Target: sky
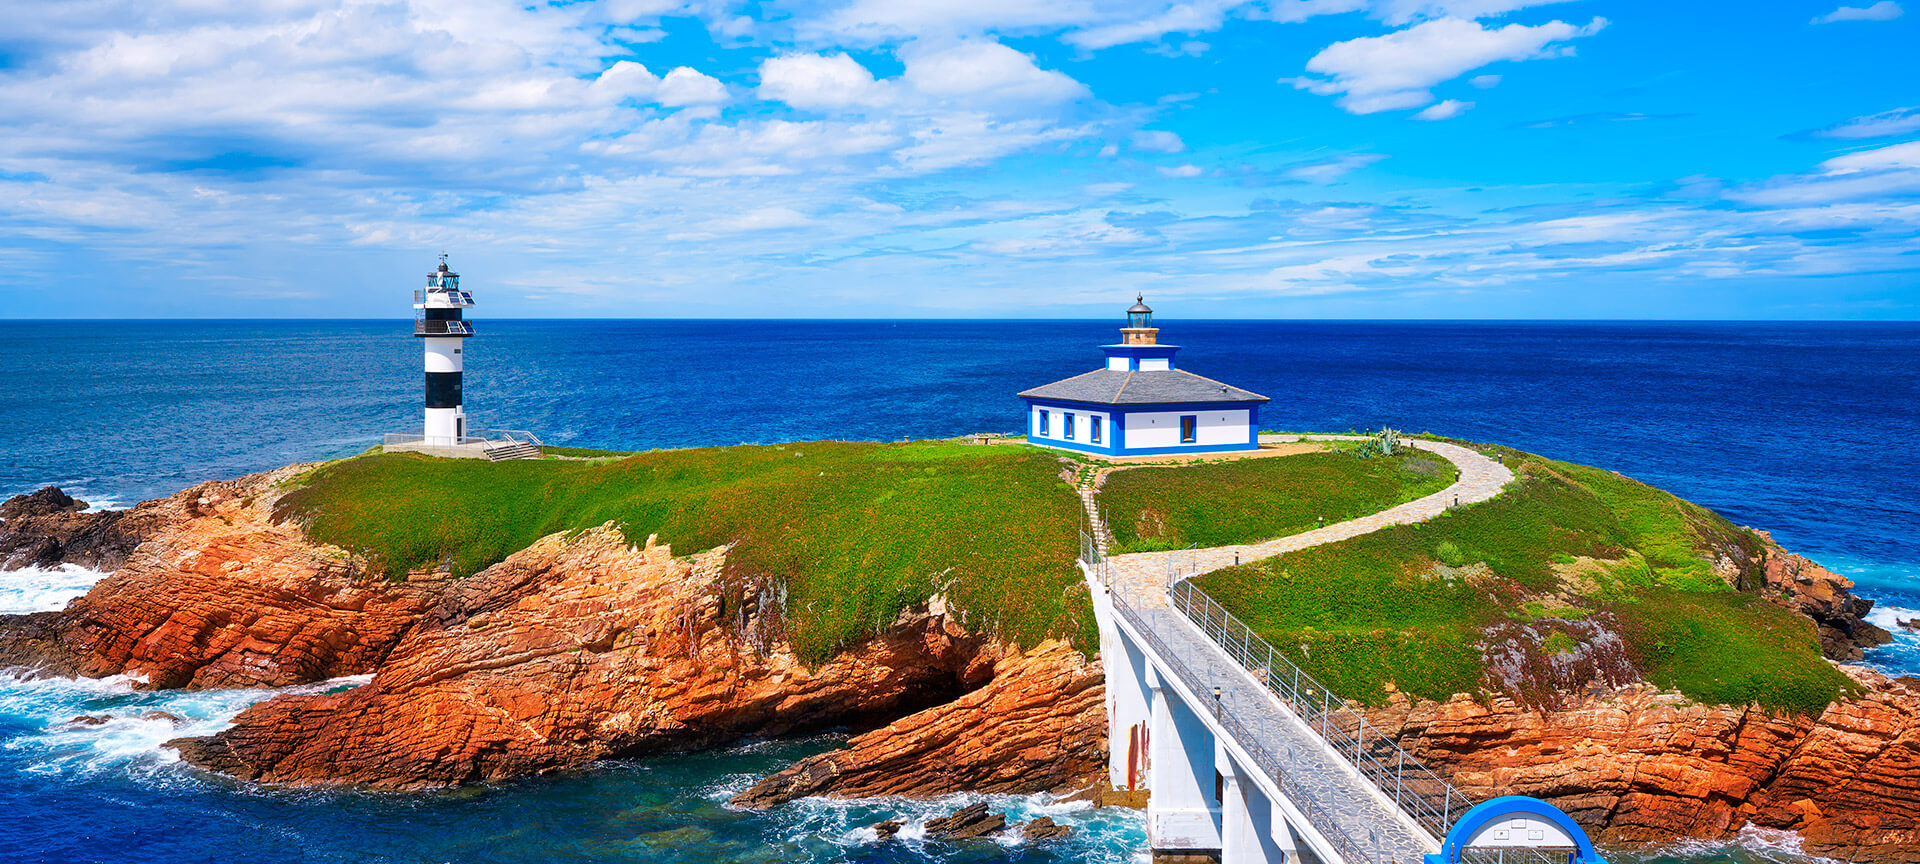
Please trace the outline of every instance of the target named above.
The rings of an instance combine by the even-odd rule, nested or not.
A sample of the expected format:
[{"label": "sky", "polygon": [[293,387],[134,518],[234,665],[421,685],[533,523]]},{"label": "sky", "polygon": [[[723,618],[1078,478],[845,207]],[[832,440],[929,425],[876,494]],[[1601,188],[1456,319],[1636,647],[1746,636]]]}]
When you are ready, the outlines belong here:
[{"label": "sky", "polygon": [[1920,319],[1920,11],[1907,0],[1658,0],[799,0],[772,2],[400,0],[0,0],[0,318],[402,318],[442,251],[476,298],[474,317],[1084,318],[1117,315],[1139,293],[1172,318],[1476,318]]}]

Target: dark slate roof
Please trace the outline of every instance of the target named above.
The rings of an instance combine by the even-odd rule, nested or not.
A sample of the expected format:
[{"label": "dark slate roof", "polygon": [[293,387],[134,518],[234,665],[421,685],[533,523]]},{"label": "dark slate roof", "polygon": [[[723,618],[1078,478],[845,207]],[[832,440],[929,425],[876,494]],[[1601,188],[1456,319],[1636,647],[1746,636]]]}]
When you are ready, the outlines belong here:
[{"label": "dark slate roof", "polygon": [[1267,397],[1182,370],[1128,371],[1102,369],[1020,392],[1019,397],[1115,405],[1194,403],[1241,403],[1270,401]]}]

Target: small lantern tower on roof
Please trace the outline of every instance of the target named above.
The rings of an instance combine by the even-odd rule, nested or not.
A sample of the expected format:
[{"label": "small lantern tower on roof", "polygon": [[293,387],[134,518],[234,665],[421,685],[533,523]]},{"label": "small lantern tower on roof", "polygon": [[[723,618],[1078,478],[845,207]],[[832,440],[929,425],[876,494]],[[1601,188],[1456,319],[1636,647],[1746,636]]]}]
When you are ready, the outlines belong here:
[{"label": "small lantern tower on roof", "polygon": [[1123,344],[1132,345],[1152,345],[1157,343],[1158,329],[1152,326],[1151,319],[1153,310],[1144,303],[1143,295],[1137,295],[1136,302],[1127,312],[1127,326],[1122,328]]},{"label": "small lantern tower on roof", "polygon": [[459,274],[451,271],[442,252],[438,268],[428,274],[426,288],[415,291],[413,307],[416,313],[414,333],[424,342],[425,392],[424,444],[455,447],[468,435],[463,404],[463,346],[466,339],[474,335],[471,323],[463,319],[463,312],[474,305],[471,294],[459,288]]}]

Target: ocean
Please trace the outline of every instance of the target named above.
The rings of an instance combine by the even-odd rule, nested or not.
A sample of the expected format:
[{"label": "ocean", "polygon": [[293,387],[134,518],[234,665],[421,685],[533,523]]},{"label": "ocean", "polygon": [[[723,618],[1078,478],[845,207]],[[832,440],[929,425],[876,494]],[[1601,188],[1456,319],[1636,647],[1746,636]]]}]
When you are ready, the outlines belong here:
[{"label": "ocean", "polygon": [[[1920,617],[1920,415],[1911,408],[1920,382],[1920,323],[1338,322],[1160,320],[1163,340],[1183,345],[1180,366],[1268,395],[1260,425],[1280,431],[1412,430],[1486,441],[1617,470],[1711,507],[1856,580],[1897,639],[1867,659],[1889,673],[1920,672],[1920,637],[1893,627],[1893,618]],[[599,766],[572,774],[449,793],[403,795],[258,789],[184,769],[161,742],[214,730],[269,690],[149,694],[123,681],[24,681],[0,675],[0,861],[125,862],[233,861],[1040,862],[1137,861],[1144,831],[1138,814],[1080,809],[1035,796],[985,799],[1016,816],[1043,812],[1079,830],[1065,845],[877,843],[863,826],[897,815],[920,820],[967,801],[806,802],[755,815],[720,806],[733,790],[836,739],[751,743],[726,751]],[[532,430],[549,444],[630,449],[823,439],[901,440],[1020,429],[1019,390],[1095,368],[1119,321],[481,321],[467,346],[466,405],[472,426]],[[56,484],[99,507],[120,507],[209,479],[364,451],[385,433],[419,431],[422,353],[404,321],[11,321],[0,332],[0,495]],[[58,608],[100,575],[71,568],[0,574],[0,613]],[[1735,844],[1690,844],[1615,856],[1631,862],[1804,860],[1783,837],[1752,831]],[[99,727],[67,724],[75,715],[114,715]]]}]

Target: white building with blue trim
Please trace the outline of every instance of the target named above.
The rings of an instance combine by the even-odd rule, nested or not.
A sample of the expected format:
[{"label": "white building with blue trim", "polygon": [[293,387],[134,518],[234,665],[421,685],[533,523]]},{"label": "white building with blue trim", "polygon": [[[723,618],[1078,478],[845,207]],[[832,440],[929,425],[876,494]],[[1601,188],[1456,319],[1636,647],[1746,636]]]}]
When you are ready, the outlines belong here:
[{"label": "white building with blue trim", "polygon": [[1121,343],[1101,346],[1106,356],[1105,368],[1024,391],[1017,395],[1027,403],[1027,440],[1034,444],[1112,456],[1223,452],[1258,449],[1258,409],[1267,397],[1177,368],[1175,358],[1179,346],[1160,344],[1142,296],[1128,312]]}]

